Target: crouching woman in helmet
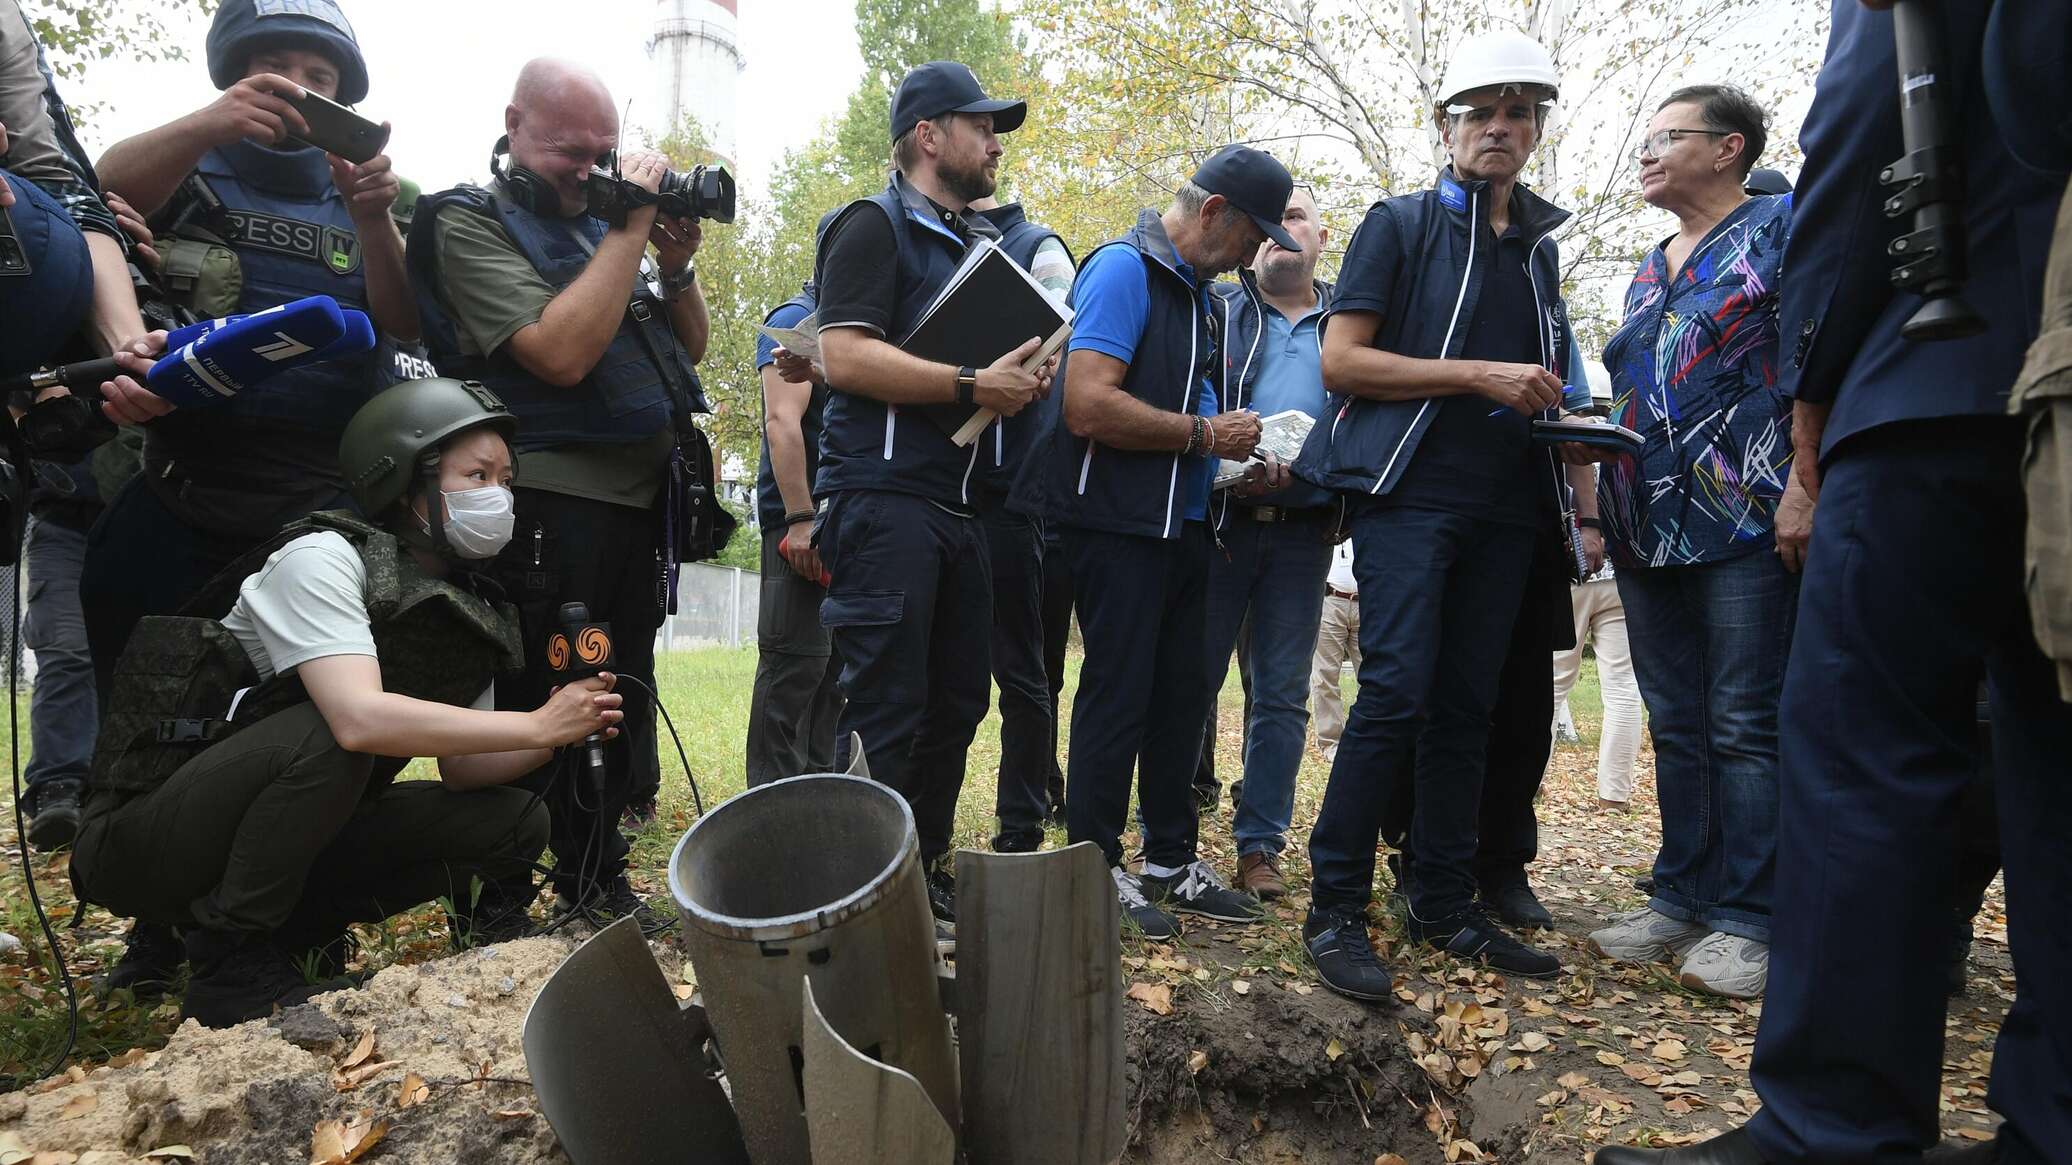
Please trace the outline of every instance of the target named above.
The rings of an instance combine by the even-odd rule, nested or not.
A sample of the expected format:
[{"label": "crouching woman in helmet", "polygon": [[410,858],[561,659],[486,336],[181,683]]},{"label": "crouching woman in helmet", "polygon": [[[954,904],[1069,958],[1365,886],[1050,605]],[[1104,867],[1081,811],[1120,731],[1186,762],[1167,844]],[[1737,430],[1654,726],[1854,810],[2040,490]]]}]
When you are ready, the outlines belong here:
[{"label": "crouching woman in helmet", "polygon": [[[515,610],[496,600],[474,572],[511,537],[514,419],[497,398],[477,384],[437,378],[399,384],[364,404],[344,431],[339,458],[363,516],[323,511],[291,525],[203,589],[237,588],[225,618],[146,617],[120,658],[71,870],[81,898],[181,929],[192,971],[182,1015],[225,1027],[343,984],[308,981],[339,970],[347,927],[444,897],[460,934],[486,940],[523,932],[532,864],[547,840],[547,811],[528,793],[505,783],[548,762],[552,749],[616,728],[620,702],[608,674],[565,685],[533,712],[492,711],[492,678],[522,662]],[[437,758],[438,782],[393,780],[412,757]]]}]

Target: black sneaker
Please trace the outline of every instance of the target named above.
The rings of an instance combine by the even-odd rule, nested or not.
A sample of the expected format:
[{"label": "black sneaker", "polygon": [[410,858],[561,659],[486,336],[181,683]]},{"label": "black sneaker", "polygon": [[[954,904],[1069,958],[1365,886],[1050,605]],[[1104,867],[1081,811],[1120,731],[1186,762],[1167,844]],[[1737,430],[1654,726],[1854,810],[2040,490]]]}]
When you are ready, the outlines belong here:
[{"label": "black sneaker", "polygon": [[1463,959],[1481,963],[1495,970],[1524,977],[1547,978],[1559,975],[1562,967],[1554,956],[1518,942],[1487,914],[1480,903],[1442,918],[1428,921],[1419,918],[1413,909],[1406,919],[1406,932],[1414,939]]},{"label": "black sneaker", "polygon": [[1261,903],[1250,895],[1230,890],[1206,862],[1197,860],[1176,874],[1164,877],[1145,874],[1141,879],[1147,898],[1177,913],[1186,913],[1221,921],[1251,922],[1264,913]]},{"label": "black sneaker", "polygon": [[1042,833],[1008,832],[1003,831],[992,839],[992,848],[995,853],[1006,854],[1019,854],[1034,853],[1041,850],[1044,838]]},{"label": "black sneaker", "polygon": [[28,838],[31,846],[38,851],[50,852],[70,845],[77,834],[80,817],[82,783],[76,779],[59,778],[44,781],[31,790],[33,809],[28,826]]},{"label": "black sneaker", "polygon": [[303,1003],[320,994],[353,986],[350,982],[331,980],[309,983],[290,955],[265,935],[200,929],[187,932],[184,943],[194,970],[181,1006],[181,1019],[195,1019],[207,1028],[223,1028],[268,1016],[276,1009]]},{"label": "black sneaker", "polygon": [[1312,909],[1305,920],[1303,935],[1306,949],[1324,986],[1342,995],[1363,1001],[1382,1001],[1390,998],[1393,989],[1392,978],[1377,956],[1369,939],[1364,912],[1347,908],[1320,910]]},{"label": "black sneaker", "polygon": [[1111,867],[1111,875],[1115,884],[1125,923],[1134,925],[1147,939],[1171,939],[1179,934],[1179,922],[1174,916],[1152,904],[1145,891],[1145,880],[1121,866]]},{"label": "black sneaker", "polygon": [[124,952],[115,965],[95,981],[96,993],[104,999],[115,991],[127,991],[140,1003],[154,1002],[165,995],[177,979],[187,959],[186,948],[179,936],[171,926],[137,921],[131,927]]},{"label": "black sneaker", "polygon": [[598,887],[578,901],[570,899],[565,889],[559,897],[565,913],[581,913],[592,923],[600,928],[623,917],[635,917],[643,935],[651,937],[673,928],[679,920],[674,914],[656,910],[634,891],[626,875],[621,873],[609,884]]},{"label": "black sneaker", "polygon": [[1551,929],[1555,922],[1525,881],[1519,880],[1499,886],[1481,888],[1481,899],[1504,925],[1521,930]]}]

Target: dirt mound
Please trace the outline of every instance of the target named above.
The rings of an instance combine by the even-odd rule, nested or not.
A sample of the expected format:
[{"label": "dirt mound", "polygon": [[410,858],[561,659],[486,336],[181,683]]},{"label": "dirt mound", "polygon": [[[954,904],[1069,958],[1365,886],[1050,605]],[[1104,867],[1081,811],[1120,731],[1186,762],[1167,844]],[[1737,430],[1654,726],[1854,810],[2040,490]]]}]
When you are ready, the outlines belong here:
[{"label": "dirt mound", "polygon": [[421,965],[388,967],[359,990],[333,993],[273,1017],[217,1032],[185,1023],[159,1052],[126,1054],[98,1067],[85,1066],[0,1100],[0,1156],[19,1149],[36,1165],[112,1165],[181,1159],[147,1155],[170,1146],[188,1146],[205,1165],[272,1165],[313,1160],[313,1138],[323,1122],[384,1122],[375,1159],[405,1165],[487,1162],[533,1165],[567,1162],[545,1121],[534,1112],[521,1043],[523,1014],[542,983],[574,946],[567,938],[540,938],[490,947]]}]

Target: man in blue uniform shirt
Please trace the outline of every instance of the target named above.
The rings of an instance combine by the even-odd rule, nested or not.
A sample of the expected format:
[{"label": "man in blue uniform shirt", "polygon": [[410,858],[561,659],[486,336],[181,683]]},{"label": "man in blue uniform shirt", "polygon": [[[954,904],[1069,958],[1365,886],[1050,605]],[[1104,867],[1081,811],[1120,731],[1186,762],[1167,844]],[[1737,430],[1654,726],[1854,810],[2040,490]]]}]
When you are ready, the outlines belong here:
[{"label": "man in blue uniform shirt", "polygon": [[[1231,146],[1204,162],[1164,214],[1144,209],[1131,233],[1096,250],[1083,266],[1073,291],[1075,315],[1059,406],[1016,489],[1062,529],[1086,652],[1072,721],[1067,778],[1068,836],[1102,846],[1126,917],[1151,937],[1177,934],[1176,911],[1238,922],[1257,916],[1257,901],[1229,890],[1196,854],[1197,819],[1190,790],[1206,709],[1205,651],[1209,485],[1217,457],[1248,458],[1260,434],[1256,413],[1220,413],[1210,372],[1218,355],[1205,283],[1251,258],[1265,238],[1299,251],[1279,222],[1293,184],[1284,166],[1260,151]],[[1133,773],[1137,774],[1144,835],[1143,875],[1125,869],[1121,842]]]},{"label": "man in blue uniform shirt", "polygon": [[[757,669],[753,685],[747,737],[746,780],[752,786],[806,773],[832,771],[835,721],[840,714],[839,667],[818,611],[826,595],[825,570],[811,542],[819,439],[827,389],[823,375],[809,360],[786,351],[767,335],[758,334],[755,362],[763,393],[764,433],[756,496],[762,540]],[[797,295],[772,310],[763,323],[774,329],[796,328],[818,307],[817,288],[808,280]]]}]

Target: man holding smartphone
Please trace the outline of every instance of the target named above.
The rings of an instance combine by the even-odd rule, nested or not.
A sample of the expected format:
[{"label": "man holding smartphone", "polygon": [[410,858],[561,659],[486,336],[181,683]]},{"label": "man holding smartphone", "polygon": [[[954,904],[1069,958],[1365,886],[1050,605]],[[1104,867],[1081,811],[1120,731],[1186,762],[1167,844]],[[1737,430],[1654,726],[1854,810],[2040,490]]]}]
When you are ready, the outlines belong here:
[{"label": "man holding smartphone", "polygon": [[[334,0],[224,0],[205,42],[210,77],[224,94],[210,105],[110,147],[97,166],[103,190],[124,200],[149,227],[139,224],[167,291],[202,318],[256,312],[319,293],[367,314],[389,342],[415,342],[419,323],[403,265],[403,240],[390,215],[402,187],[384,155],[356,165],[295,140],[312,132],[296,105],[312,95],[350,105],[366,97],[369,75],[351,27]],[[104,697],[118,656],[142,617],[180,612],[212,576],[285,524],[315,511],[351,507],[336,451],[346,423],[371,395],[394,380],[385,347],[368,356],[314,364],[283,373],[213,409],[170,412],[145,429],[144,470],[117,494],[87,540],[79,592],[96,678]],[[139,926],[109,985],[143,988],[172,977],[183,951],[168,935]]]}]

